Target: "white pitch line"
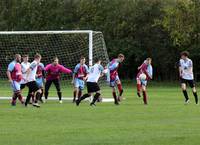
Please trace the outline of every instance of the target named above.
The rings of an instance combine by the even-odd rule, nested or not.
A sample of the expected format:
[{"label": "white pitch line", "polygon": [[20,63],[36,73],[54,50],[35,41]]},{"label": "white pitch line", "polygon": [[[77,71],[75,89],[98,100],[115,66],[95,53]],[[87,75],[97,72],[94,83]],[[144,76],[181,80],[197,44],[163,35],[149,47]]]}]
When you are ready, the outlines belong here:
[{"label": "white pitch line", "polygon": [[[114,99],[112,98],[102,98],[102,102],[114,102]],[[13,98],[11,97],[0,97],[0,100],[10,100]],[[74,98],[67,97],[63,97],[62,100],[72,101],[73,99]],[[58,100],[58,97],[49,97],[48,100]],[[87,99],[85,100],[89,100],[91,99]]]}]

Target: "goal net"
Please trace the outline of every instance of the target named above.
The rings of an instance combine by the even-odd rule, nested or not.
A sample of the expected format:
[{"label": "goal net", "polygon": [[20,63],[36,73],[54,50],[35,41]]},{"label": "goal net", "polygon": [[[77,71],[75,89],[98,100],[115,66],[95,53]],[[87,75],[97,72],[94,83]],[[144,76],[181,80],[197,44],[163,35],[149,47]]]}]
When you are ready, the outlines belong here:
[{"label": "goal net", "polygon": [[[30,59],[28,60],[33,61],[33,58],[36,53],[40,53],[42,56],[41,62],[45,65],[52,62],[52,58],[56,56],[59,58],[59,62],[66,67],[73,70],[76,64],[79,63],[80,57],[82,56],[86,57],[86,65],[91,66],[95,58],[100,58],[103,60],[103,64],[108,64],[109,60],[104,39],[102,32],[90,31],[85,30],[83,31],[16,31],[0,32],[0,79],[2,88],[0,88],[3,96],[7,96],[7,90],[4,89],[6,85],[9,89],[9,84],[7,80],[6,72],[8,64],[14,59],[14,54],[18,53],[22,55],[24,54],[28,54]],[[72,77],[68,75],[62,75],[61,80],[62,85],[70,85]]]}]

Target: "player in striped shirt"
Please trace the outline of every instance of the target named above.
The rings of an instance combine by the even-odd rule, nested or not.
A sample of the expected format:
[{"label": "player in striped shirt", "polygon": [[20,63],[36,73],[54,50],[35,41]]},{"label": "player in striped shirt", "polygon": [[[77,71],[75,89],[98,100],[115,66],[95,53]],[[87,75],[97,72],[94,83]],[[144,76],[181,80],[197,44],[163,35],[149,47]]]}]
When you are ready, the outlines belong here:
[{"label": "player in striped shirt", "polygon": [[[120,65],[124,60],[125,58],[123,54],[119,54],[118,57],[118,58],[112,60],[108,65],[109,74],[108,76],[108,80],[110,84],[110,87],[112,87],[112,92],[114,100],[114,103],[117,105],[119,105],[119,101],[121,101],[122,97],[121,99],[123,92],[123,90],[121,82],[118,75],[118,69]],[[119,94],[118,98],[116,94],[115,86],[117,86]]]},{"label": "player in striped shirt", "polygon": [[45,97],[46,101],[48,99],[49,89],[52,83],[54,83],[55,86],[57,91],[57,94],[59,98],[59,103],[62,103],[62,94],[60,86],[60,77],[61,73],[70,74],[73,72],[70,69],[66,68],[62,65],[59,64],[59,60],[56,56],[55,58],[54,56],[53,63],[47,65],[45,68],[46,74],[47,72],[46,76],[45,93]]},{"label": "player in striped shirt", "polygon": [[22,79],[22,75],[21,66],[20,61],[21,63],[21,56],[20,54],[16,54],[15,56],[15,60],[12,61],[8,66],[7,72],[7,76],[11,85],[13,91],[13,95],[11,103],[11,105],[15,106],[16,104],[17,97],[23,105],[23,102],[24,104],[23,98],[21,94],[20,87],[20,83]]},{"label": "player in striped shirt", "polygon": [[179,74],[181,83],[181,87],[185,98],[185,104],[188,104],[189,102],[189,98],[187,92],[187,84],[189,84],[189,85],[192,89],[193,94],[195,98],[195,103],[198,104],[198,98],[197,91],[195,86],[193,70],[193,63],[191,59],[189,59],[189,52],[185,51],[181,52],[181,58],[179,62]]},{"label": "player in striped shirt", "polygon": [[72,83],[74,86],[74,90],[73,94],[74,98],[73,97],[73,102],[75,102],[77,97],[80,98],[82,95],[82,90],[83,92],[85,82],[87,79],[89,71],[88,67],[85,63],[86,59],[85,61],[85,57],[81,57],[80,59],[80,63],[75,66],[73,77]]},{"label": "player in striped shirt", "polygon": [[[142,88],[143,98],[144,104],[147,105],[147,92],[146,94],[147,81],[152,79],[153,75],[153,69],[151,64],[152,60],[151,58],[147,58],[142,65],[138,67],[138,73],[136,78],[137,84],[137,94],[140,98],[141,97],[140,92]],[[140,78],[141,73],[142,74],[145,74],[146,75],[146,79]]]},{"label": "player in striped shirt", "polygon": [[85,99],[89,97],[95,93],[94,97],[91,103],[89,104],[92,106],[94,105],[95,107],[95,102],[97,101],[101,94],[100,92],[100,88],[97,82],[98,82],[99,79],[103,74],[104,69],[102,65],[101,66],[101,61],[102,60],[98,59],[95,61],[95,65],[93,65],[90,69],[88,76],[87,83],[87,92],[89,92],[85,94],[77,100],[76,101],[76,105],[79,106],[80,102]]}]

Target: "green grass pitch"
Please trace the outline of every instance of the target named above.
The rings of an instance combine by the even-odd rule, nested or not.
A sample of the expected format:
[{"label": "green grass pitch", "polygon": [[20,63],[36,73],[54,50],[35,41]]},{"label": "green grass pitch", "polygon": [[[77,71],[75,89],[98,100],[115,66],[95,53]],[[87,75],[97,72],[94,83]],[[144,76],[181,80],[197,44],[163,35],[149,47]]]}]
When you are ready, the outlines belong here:
[{"label": "green grass pitch", "polygon": [[[149,102],[149,106],[144,106],[142,102],[142,98],[137,98],[135,85],[129,83],[124,86],[124,96],[126,99],[122,102],[120,106],[116,106],[112,103],[98,103],[96,107],[90,107],[88,102],[84,102],[78,107],[68,101],[64,101],[62,105],[55,101],[50,101],[46,104],[42,104],[41,108],[34,108],[30,106],[27,108],[18,103],[16,107],[11,107],[8,100],[0,100],[0,145],[198,145],[200,142],[199,138],[200,136],[200,106],[194,105],[194,99],[190,91],[189,95],[191,102],[189,105],[183,105],[183,97],[178,84],[150,83],[148,88]],[[0,87],[1,96],[8,96],[10,93],[9,87]],[[110,88],[103,88],[102,92],[103,96],[111,97],[111,92]],[[72,91],[71,88],[62,88],[64,96]],[[55,95],[55,89],[51,93],[50,91],[51,96]]]}]

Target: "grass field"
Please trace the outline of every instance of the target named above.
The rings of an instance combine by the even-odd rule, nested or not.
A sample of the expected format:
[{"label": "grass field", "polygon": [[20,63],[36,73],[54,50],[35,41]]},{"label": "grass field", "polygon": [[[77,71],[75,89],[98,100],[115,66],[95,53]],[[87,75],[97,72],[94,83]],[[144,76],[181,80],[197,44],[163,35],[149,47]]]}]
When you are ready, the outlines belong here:
[{"label": "grass field", "polygon": [[[200,106],[194,105],[194,99],[191,93],[189,93],[191,102],[189,105],[184,105],[182,93],[178,87],[178,83],[169,84],[159,83],[151,83],[148,90],[149,98],[149,105],[145,107],[142,103],[142,99],[136,96],[135,85],[130,84],[126,84],[124,96],[126,99],[122,102],[120,106],[116,106],[112,103],[100,103],[95,107],[90,107],[88,102],[84,102],[78,107],[71,103],[66,101],[62,104],[60,104],[56,101],[50,101],[38,109],[31,106],[26,108],[18,103],[16,107],[11,107],[8,100],[0,100],[0,145],[196,145],[200,144],[200,129],[199,125],[200,121]],[[3,96],[8,96],[10,92],[8,88],[0,86],[0,90]],[[103,88],[103,96],[111,97],[111,90],[108,88]],[[63,89],[64,96],[72,91],[71,88]],[[51,96],[55,95],[55,90],[52,90]]]}]

